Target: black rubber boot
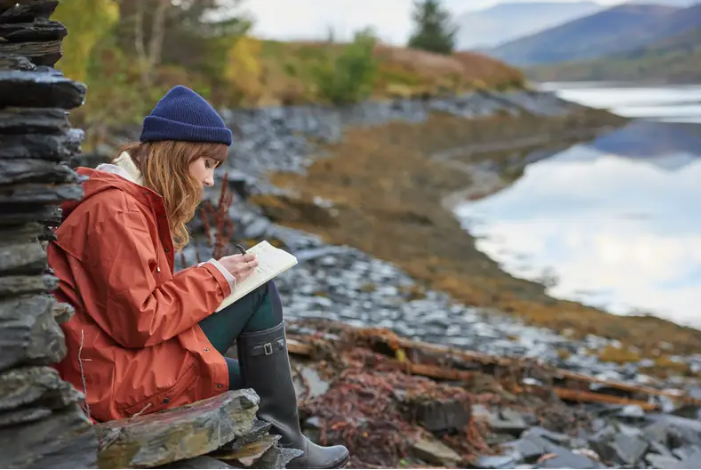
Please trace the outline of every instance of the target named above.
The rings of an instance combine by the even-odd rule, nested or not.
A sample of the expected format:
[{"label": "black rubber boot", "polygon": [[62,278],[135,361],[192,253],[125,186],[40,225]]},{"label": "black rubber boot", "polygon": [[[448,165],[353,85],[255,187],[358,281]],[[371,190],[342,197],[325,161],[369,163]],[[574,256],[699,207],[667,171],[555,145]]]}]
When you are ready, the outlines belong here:
[{"label": "black rubber boot", "polygon": [[301,431],[296,397],[288,354],[284,323],[273,328],[257,332],[245,333],[239,336],[237,340],[238,357],[242,372],[244,387],[254,389],[260,398],[258,414],[259,418],[272,424],[271,434],[282,435],[280,442],[282,446],[295,448],[304,451],[303,456],[293,459],[286,468],[306,468],[323,469],[342,468],[349,461],[349,453],[345,446],[322,447],[310,441]]}]

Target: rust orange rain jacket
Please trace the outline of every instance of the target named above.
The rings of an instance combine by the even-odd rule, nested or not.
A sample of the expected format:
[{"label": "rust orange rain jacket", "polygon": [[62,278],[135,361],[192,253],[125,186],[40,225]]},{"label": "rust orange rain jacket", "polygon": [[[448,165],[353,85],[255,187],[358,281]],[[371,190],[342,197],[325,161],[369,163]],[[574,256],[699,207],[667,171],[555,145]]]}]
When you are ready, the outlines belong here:
[{"label": "rust orange rain jacket", "polygon": [[67,356],[57,367],[62,377],[83,392],[80,367],[82,362],[87,399],[92,417],[98,422],[150,413],[213,396],[228,390],[228,374],[225,359],[212,346],[198,325],[199,321],[211,314],[231,291],[232,285],[216,262],[209,262],[174,273],[174,256],[170,230],[162,198],[154,192],[117,174],[81,168],[77,172],[90,178],[84,183],[85,195],[83,201],[64,204],[64,220],[56,232],[58,240],[48,246],[48,261],[61,283],[54,294],[57,299],[75,307],[75,317],[61,326],[66,336]]}]

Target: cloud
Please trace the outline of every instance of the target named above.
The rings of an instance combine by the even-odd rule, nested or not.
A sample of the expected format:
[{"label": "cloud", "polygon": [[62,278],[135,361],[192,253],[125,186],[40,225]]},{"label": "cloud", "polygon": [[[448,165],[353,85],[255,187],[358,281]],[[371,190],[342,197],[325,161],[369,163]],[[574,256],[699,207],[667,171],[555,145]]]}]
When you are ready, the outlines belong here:
[{"label": "cloud", "polygon": [[[339,40],[351,37],[353,32],[368,26],[373,26],[383,41],[396,44],[405,44],[411,31],[411,15],[413,0],[249,0],[243,4],[253,15],[256,20],[254,33],[262,37],[283,40],[306,39],[317,39],[325,37],[330,25],[337,31]],[[500,2],[492,0],[444,0],[444,5],[456,15],[469,11],[488,7]],[[615,3],[621,0],[605,0],[601,3]]]},{"label": "cloud", "polygon": [[560,282],[549,291],[558,297],[604,304],[614,312],[625,313],[637,307],[675,321],[701,327],[701,319],[697,310],[701,300],[701,219],[694,216],[701,193],[698,182],[701,177],[701,160],[697,160],[678,172],[662,170],[648,163],[609,156],[584,161],[568,158],[569,153],[579,151],[576,147],[558,157],[528,166],[525,176],[509,189],[493,197],[462,206],[457,212],[464,217],[475,217],[483,222],[471,228],[471,233],[484,237],[477,246],[515,275],[533,279],[548,269],[555,270]]}]

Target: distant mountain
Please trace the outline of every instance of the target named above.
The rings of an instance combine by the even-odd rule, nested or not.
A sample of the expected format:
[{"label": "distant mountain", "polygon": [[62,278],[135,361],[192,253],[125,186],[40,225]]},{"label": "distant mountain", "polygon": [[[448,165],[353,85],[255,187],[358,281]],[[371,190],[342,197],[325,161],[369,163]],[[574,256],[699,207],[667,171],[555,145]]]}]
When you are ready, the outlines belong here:
[{"label": "distant mountain", "polygon": [[531,68],[525,70],[529,79],[539,81],[583,81],[596,80],[683,83],[698,83],[701,79],[701,26],[684,33],[657,41],[651,45],[634,49],[605,58],[588,61],[565,63]]},{"label": "distant mountain", "polygon": [[477,11],[470,11],[458,16],[455,23],[460,27],[457,38],[458,49],[469,49],[493,47],[518,38],[536,33],[593,13],[604,8],[599,4],[593,1],[580,1],[578,2],[538,2],[516,3],[501,3],[489,8]]},{"label": "distant mountain", "polygon": [[601,152],[650,163],[660,168],[672,171],[680,169],[701,157],[701,131],[698,125],[692,124],[654,122],[635,120],[624,127],[602,135],[586,145]]},{"label": "distant mountain", "polygon": [[683,9],[669,6],[646,4],[623,4],[567,23],[486,51],[488,55],[505,61],[513,65],[532,65],[598,58],[642,46],[661,38],[690,29],[696,24],[701,24],[701,4]]}]

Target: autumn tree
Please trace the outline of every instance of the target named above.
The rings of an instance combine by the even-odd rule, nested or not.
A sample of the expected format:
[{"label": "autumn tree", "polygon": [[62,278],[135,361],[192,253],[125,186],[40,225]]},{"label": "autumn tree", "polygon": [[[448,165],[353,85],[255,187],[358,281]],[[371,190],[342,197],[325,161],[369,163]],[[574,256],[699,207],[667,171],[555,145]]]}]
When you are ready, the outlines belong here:
[{"label": "autumn tree", "polygon": [[414,2],[414,11],[412,17],[414,24],[414,31],[411,36],[408,45],[410,48],[419,49],[441,54],[450,54],[453,50],[455,45],[458,28],[452,24],[451,15],[441,4],[439,0],[422,0]]}]

